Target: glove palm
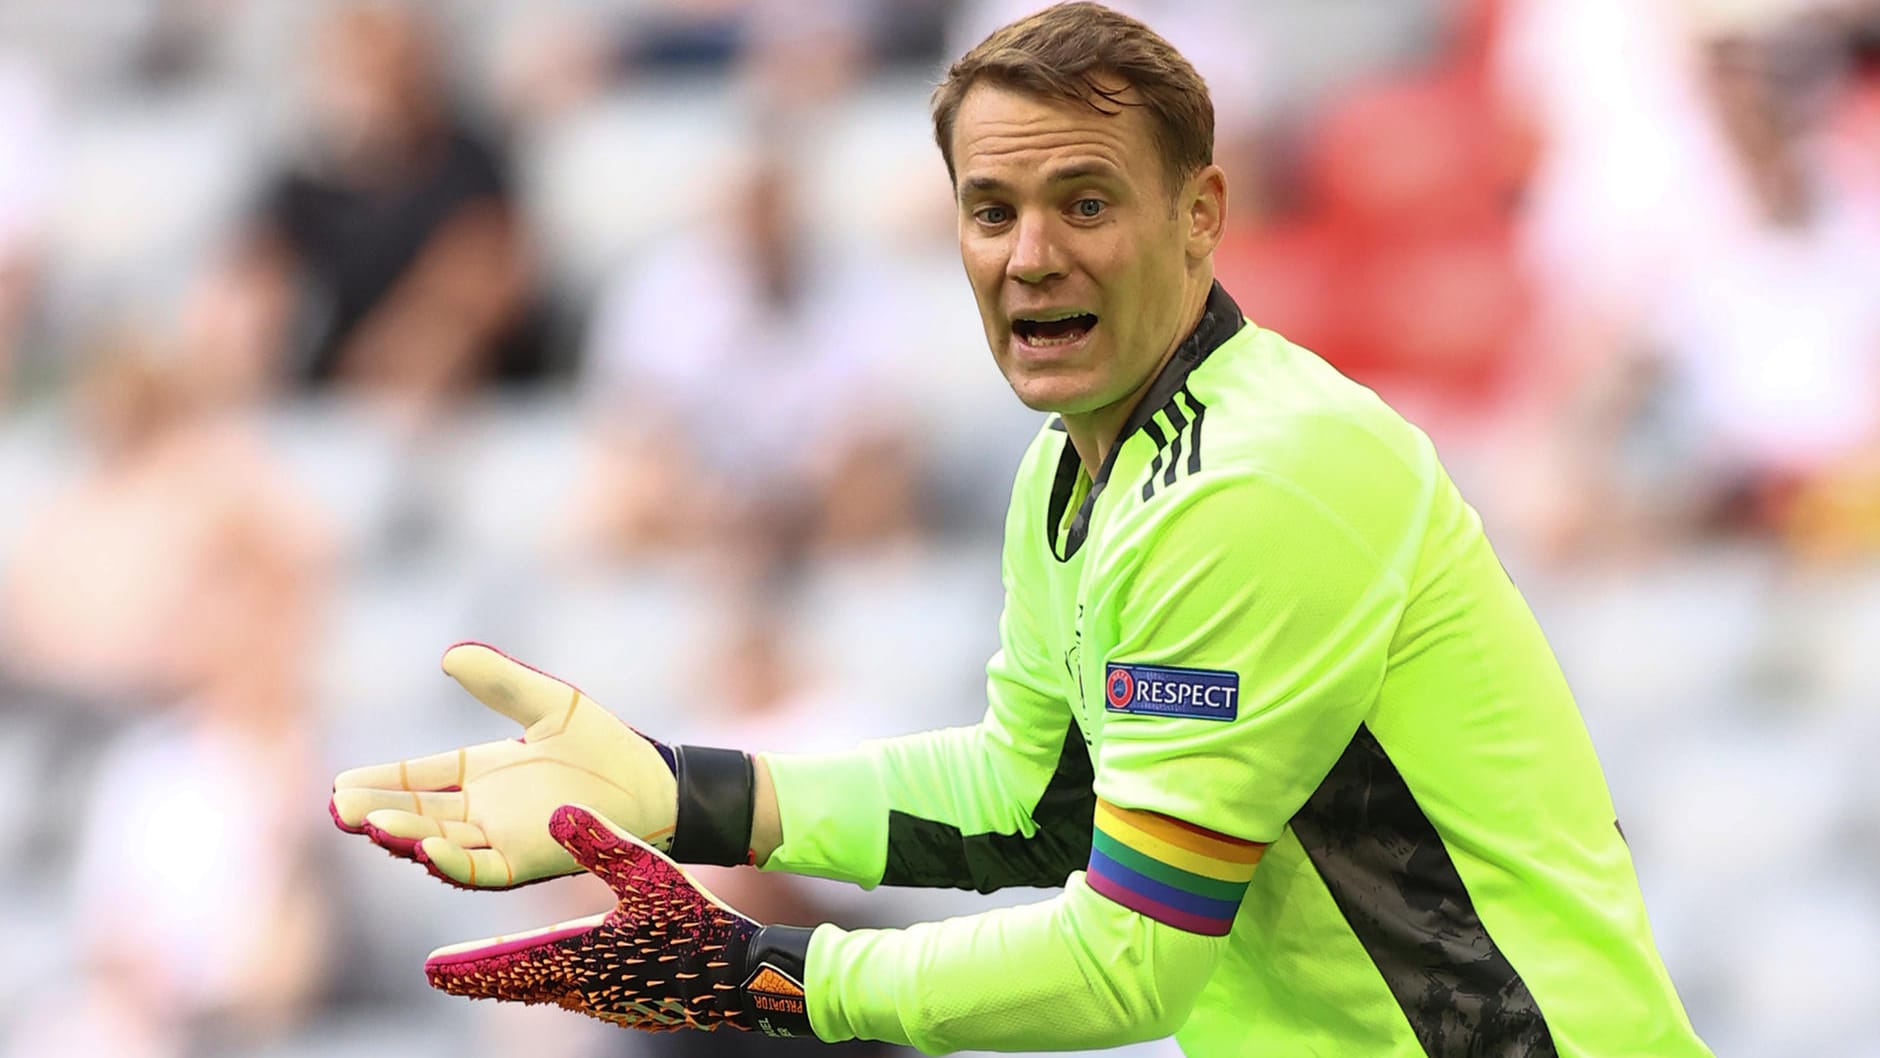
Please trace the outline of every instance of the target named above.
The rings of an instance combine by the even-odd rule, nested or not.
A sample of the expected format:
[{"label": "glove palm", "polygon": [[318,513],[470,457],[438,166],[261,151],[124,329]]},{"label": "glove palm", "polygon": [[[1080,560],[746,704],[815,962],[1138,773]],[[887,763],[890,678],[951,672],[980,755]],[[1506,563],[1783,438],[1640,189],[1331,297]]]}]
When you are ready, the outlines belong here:
[{"label": "glove palm", "polygon": [[469,889],[505,889],[579,871],[581,865],[549,834],[548,819],[560,805],[588,804],[652,844],[669,847],[676,822],[677,790],[668,749],[631,728],[574,687],[479,643],[452,646],[444,655],[442,668],[483,704],[524,726],[523,738],[492,741],[419,758],[351,769],[336,777],[330,812],[342,830],[365,834],[394,855],[419,862],[440,879]]}]

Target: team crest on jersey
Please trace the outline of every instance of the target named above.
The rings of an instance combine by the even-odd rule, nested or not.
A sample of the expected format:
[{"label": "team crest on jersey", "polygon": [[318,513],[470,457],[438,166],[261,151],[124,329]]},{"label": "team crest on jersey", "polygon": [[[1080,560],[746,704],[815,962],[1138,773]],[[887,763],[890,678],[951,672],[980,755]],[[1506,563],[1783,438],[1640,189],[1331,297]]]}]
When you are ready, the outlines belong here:
[{"label": "team crest on jersey", "polygon": [[1113,712],[1230,721],[1238,716],[1238,673],[1222,671],[1109,662],[1106,667],[1104,688],[1106,711]]}]

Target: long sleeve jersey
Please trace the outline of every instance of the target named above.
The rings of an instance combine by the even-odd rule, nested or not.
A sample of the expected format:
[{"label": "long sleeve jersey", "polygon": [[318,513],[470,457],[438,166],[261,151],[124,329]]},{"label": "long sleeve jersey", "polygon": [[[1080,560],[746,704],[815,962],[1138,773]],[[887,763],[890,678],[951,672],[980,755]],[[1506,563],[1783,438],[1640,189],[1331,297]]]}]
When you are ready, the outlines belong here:
[{"label": "long sleeve jersey", "polygon": [[1202,319],[1149,390],[1093,479],[1055,420],[1041,429],[1018,470],[1004,537],[1001,649],[988,666],[988,709],[979,724],[878,741],[835,755],[769,755],[785,839],[765,867],[878,885],[1063,888],[1049,900],[900,930],[816,929],[805,962],[812,1025],[822,1039],[879,1038],[928,1050],[1092,1048],[1173,1033],[1188,1055],[1693,1058],[1710,1054],[1692,1030],[1652,941],[1634,869],[1592,746],[1563,676],[1535,621],[1422,432],[1312,354],[1247,321],[1218,285]]}]

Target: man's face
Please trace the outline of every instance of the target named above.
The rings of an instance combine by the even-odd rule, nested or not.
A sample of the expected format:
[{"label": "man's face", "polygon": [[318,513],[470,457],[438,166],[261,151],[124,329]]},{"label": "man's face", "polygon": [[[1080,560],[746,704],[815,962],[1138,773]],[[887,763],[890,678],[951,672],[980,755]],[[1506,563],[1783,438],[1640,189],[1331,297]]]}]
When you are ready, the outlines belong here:
[{"label": "man's face", "polygon": [[970,88],[960,104],[953,133],[960,245],[991,350],[1009,384],[1028,407],[1071,415],[1101,412],[1134,398],[1181,335],[1194,246],[1190,213],[1169,190],[1147,116],[1136,106],[1108,116],[1078,103],[1035,97],[982,81]]}]

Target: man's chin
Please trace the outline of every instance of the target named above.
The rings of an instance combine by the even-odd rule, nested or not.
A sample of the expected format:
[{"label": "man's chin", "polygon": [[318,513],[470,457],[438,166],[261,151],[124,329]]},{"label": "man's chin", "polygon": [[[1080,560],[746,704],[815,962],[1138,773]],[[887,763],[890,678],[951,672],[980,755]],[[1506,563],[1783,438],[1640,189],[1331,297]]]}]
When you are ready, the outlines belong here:
[{"label": "man's chin", "polygon": [[1104,403],[1087,380],[1059,375],[1008,378],[1015,395],[1025,406],[1035,411],[1071,415],[1080,414],[1101,407]]}]

